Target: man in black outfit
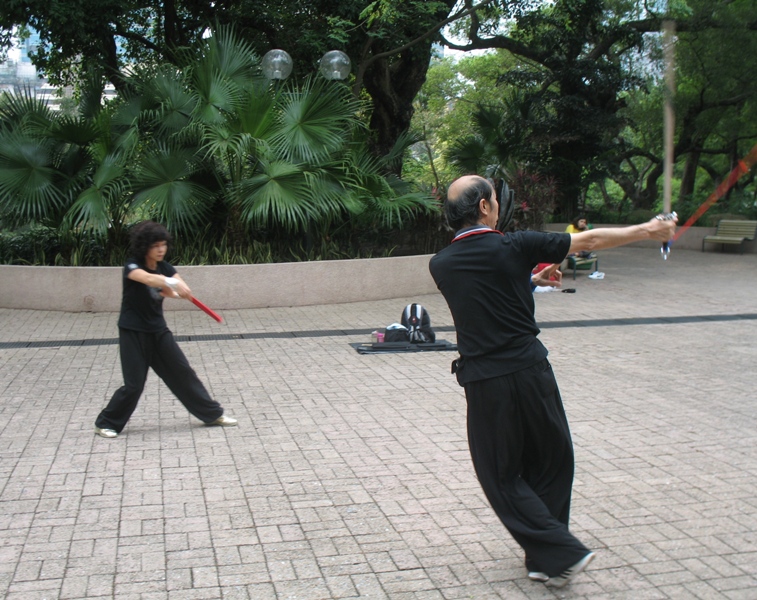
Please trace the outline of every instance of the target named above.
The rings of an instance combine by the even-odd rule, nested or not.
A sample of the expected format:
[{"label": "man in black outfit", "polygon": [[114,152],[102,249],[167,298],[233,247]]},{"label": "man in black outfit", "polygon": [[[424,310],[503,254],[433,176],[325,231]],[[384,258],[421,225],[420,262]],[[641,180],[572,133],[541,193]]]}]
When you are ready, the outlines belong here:
[{"label": "man in black outfit", "polygon": [[237,419],[226,416],[220,404],[211,398],[174,339],[165,321],[162,304],[164,297],[191,299],[192,293],[173,266],[164,260],[171,236],[163,226],[147,220],[132,229],[130,253],[123,271],[123,293],[119,322],[119,347],[124,383],[114,394],[95,422],[95,433],[106,438],[115,438],[123,429],[136,408],[151,367],[188,410],[193,415],[208,425],[237,426]]},{"label": "man in black outfit", "polygon": [[453,242],[430,260],[430,272],[449,306],[455,325],[460,357],[454,364],[458,381],[464,388],[467,401],[467,425],[470,451],[476,473],[488,500],[502,522],[524,551],[528,578],[561,588],[588,565],[595,555],[569,532],[569,517],[574,461],[570,430],[546,349],[537,338],[540,331],[535,322],[531,272],[538,263],[560,263],[569,253],[606,249],[645,239],[667,241],[673,237],[675,220],[654,220],[632,227],[594,229],[576,234],[525,231],[503,234],[495,229],[500,208],[492,185],[481,177],[469,175],[452,182],[444,205],[448,222],[457,232]]}]

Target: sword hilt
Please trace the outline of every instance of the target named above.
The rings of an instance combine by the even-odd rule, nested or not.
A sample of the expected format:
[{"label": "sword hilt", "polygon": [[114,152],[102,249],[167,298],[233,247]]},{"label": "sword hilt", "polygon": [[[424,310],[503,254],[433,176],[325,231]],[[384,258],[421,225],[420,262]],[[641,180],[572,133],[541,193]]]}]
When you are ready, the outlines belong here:
[{"label": "sword hilt", "polygon": [[[672,239],[668,241],[662,242],[661,249],[661,254],[664,260],[668,260],[667,259],[670,253],[670,247],[672,243]],[[657,220],[673,220],[678,217],[675,211],[674,211],[669,213],[662,213],[655,216]]]}]

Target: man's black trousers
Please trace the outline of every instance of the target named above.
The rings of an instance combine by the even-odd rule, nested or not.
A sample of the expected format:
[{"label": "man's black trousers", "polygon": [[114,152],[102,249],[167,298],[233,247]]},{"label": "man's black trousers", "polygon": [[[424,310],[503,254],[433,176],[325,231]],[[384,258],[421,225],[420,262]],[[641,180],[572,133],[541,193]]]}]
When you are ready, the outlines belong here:
[{"label": "man's black trousers", "polygon": [[136,408],[147,378],[148,371],[151,367],[190,413],[205,423],[211,423],[223,414],[223,409],[219,403],[212,399],[192,368],[168,329],[158,333],[148,333],[119,328],[119,346],[124,385],[115,392],[109,403],[96,420],[95,425],[100,428],[112,429],[120,433]]},{"label": "man's black trousers", "polygon": [[525,552],[527,570],[544,572],[552,578],[582,559],[590,551],[568,531],[571,493],[574,469],[574,457],[569,427],[551,365],[546,359],[536,365],[511,374],[466,384],[465,389],[468,408],[468,433],[470,450],[477,477],[492,507],[504,525]]}]

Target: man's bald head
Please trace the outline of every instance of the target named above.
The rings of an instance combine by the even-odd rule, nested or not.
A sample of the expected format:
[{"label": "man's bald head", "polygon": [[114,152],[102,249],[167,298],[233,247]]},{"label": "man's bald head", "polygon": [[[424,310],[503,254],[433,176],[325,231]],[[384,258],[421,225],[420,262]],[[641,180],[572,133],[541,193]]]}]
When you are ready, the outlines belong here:
[{"label": "man's bald head", "polygon": [[445,212],[448,223],[456,231],[464,227],[475,225],[480,222],[482,215],[480,211],[480,200],[485,199],[491,204],[494,193],[493,186],[485,179],[477,175],[466,175],[452,182],[447,192],[447,197],[445,201]]}]

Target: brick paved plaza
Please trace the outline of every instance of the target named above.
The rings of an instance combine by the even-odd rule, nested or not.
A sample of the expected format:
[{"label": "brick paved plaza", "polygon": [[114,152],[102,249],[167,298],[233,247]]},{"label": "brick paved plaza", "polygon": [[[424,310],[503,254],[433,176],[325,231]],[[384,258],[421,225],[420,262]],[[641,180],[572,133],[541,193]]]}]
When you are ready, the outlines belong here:
[{"label": "brick paved plaza", "polygon": [[440,295],[340,305],[227,311],[220,326],[199,311],[169,311],[168,320],[189,359],[216,399],[240,422],[237,428],[206,428],[189,415],[152,373],[139,408],[121,436],[111,441],[93,435],[93,420],[121,381],[115,314],[78,314],[0,309],[0,596],[9,600],[112,598],[120,600],[249,599],[605,599],[757,599],[757,255],[677,250],[666,263],[653,248],[603,251],[600,261],[605,280],[565,279],[576,294],[537,294],[537,317],[557,375],[574,437],[577,465],[571,528],[598,555],[591,568],[559,592],[526,579],[521,551],[490,510],[474,476],[467,449],[464,395],[448,371],[454,352],[360,355],[348,344],[370,340],[369,332],[398,320],[405,303],[418,300],[428,308],[439,337],[454,342],[451,318]]}]

